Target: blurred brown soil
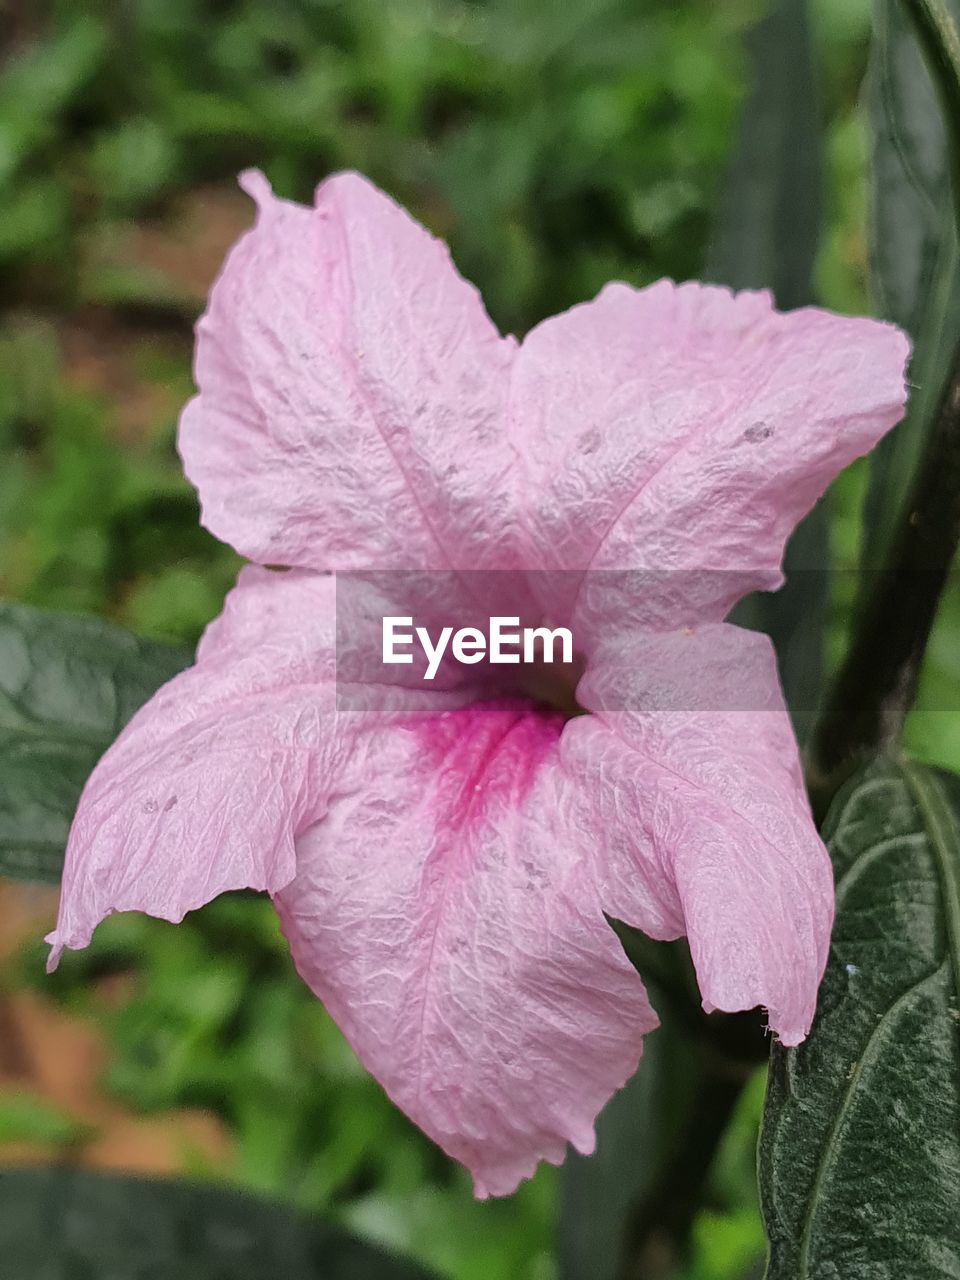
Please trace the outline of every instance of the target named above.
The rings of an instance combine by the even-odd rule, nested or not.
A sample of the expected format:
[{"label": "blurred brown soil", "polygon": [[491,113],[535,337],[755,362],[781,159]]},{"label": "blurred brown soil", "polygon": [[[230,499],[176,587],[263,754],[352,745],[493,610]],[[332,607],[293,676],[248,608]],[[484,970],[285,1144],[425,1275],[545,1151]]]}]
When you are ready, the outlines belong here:
[{"label": "blurred brown soil", "polygon": [[[188,1157],[221,1169],[229,1163],[232,1142],[220,1119],[202,1110],[182,1110],[144,1118],[104,1095],[97,1082],[107,1062],[106,1049],[93,1023],[61,1008],[41,994],[0,985],[0,1098],[24,1094],[53,1105],[83,1126],[83,1136],[65,1146],[45,1143],[0,1143],[0,1163],[66,1162],[91,1168],[160,1174],[182,1172]],[[0,881],[0,980],[9,977],[17,949],[26,941],[40,938],[51,928],[56,912],[57,890]],[[102,991],[104,1000],[122,998],[123,992],[115,987]]]},{"label": "blurred brown soil", "polygon": [[89,303],[57,322],[68,383],[99,396],[109,407],[113,432],[121,442],[134,442],[176,418],[184,399],[184,386],[150,373],[148,365],[159,357],[167,364],[189,369],[193,343],[192,324],[203,309],[209,289],[230,247],[253,220],[253,204],[236,186],[203,187],[182,195],[165,215],[148,221],[113,223],[104,241],[90,248],[85,271],[90,280],[109,272],[140,282],[139,288],[127,302],[111,304]]},{"label": "blurred brown soil", "polygon": [[[147,221],[112,223],[108,238],[93,248],[87,274],[117,272],[136,285],[129,299],[111,303],[91,301],[56,321],[66,379],[72,386],[97,395],[108,408],[110,429],[120,444],[134,444],[174,420],[188,392],[175,370],[189,368],[193,325],[227,250],[253,219],[253,204],[233,185],[199,189],[182,195],[162,217]],[[0,1163],[64,1160],[95,1168],[160,1173],[181,1171],[187,1155],[221,1168],[229,1162],[232,1141],[221,1121],[210,1113],[191,1109],[144,1118],[105,1096],[98,1084],[108,1052],[93,1022],[66,1011],[38,992],[16,989],[12,960],[19,946],[48,932],[55,916],[57,891],[11,882],[0,882],[0,1099],[18,1094],[44,1100],[80,1123],[86,1136],[66,1145],[0,1143]],[[114,986],[99,992],[104,1000],[123,999],[123,990]]]},{"label": "blurred brown soil", "polygon": [[135,224],[128,246],[129,260],[159,273],[186,298],[195,300],[199,311],[228,250],[243,231],[253,224],[254,212],[252,201],[237,186],[231,185],[199,188],[185,194],[175,205],[170,215],[161,221]]},{"label": "blurred brown soil", "polygon": [[168,333],[133,327],[104,309],[87,308],[82,312],[66,319],[58,326],[66,379],[70,385],[98,396],[109,408],[109,419],[114,436],[120,443],[133,443],[150,435],[158,426],[175,418],[182,405],[179,390],[166,383],[146,377],[142,367],[145,354],[170,353],[186,358],[190,344]]}]

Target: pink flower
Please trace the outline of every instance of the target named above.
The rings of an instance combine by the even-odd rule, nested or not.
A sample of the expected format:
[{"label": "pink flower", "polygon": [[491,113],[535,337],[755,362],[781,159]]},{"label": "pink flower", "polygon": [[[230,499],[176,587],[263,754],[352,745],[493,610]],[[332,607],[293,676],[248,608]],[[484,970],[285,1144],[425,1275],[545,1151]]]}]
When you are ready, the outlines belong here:
[{"label": "pink flower", "polygon": [[[392,1099],[446,1151],[471,1169],[478,1195],[510,1193],[541,1159],[560,1162],[567,1142],[589,1153],[596,1113],[633,1072],[656,1016],[603,911],[661,940],[688,935],[706,1010],[766,1007],[771,1028],[789,1045],[808,1032],[833,917],[830,864],[810,817],[769,641],[722,621],[746,590],[776,587],[784,541],[832,477],[901,418],[907,341],[892,326],[808,309],[781,316],[766,295],[664,281],[640,291],[621,284],[535,328],[521,344],[499,335],[440,244],[365,180],[346,173],[322,184],[313,210],[275,199],[261,176],[244,177],[260,216],[229,256],[197,332],[197,396],[184,411],[179,445],[209,528],[259,566],[245,568],[189,669],[158,692],[105,755],[87,785],[71,832],[53,951],[86,945],[96,924],[111,911],[140,910],[174,921],[223,891],[248,886],[272,894],[298,969]],[[498,690],[465,667],[428,687],[405,667],[393,681],[352,676],[349,707],[336,680],[336,570],[445,570],[448,584],[475,570],[499,571],[529,616],[569,622],[580,645],[579,715],[571,718],[574,675],[549,709],[525,694],[522,673]],[[356,589],[390,594],[385,573]]]}]

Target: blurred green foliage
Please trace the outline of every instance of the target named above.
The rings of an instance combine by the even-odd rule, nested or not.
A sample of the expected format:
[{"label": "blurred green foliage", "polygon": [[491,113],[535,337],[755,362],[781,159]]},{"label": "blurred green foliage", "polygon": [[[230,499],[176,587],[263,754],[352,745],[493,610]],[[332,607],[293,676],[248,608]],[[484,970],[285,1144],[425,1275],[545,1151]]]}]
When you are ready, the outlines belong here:
[{"label": "blurred green foliage", "polygon": [[535,318],[589,296],[614,275],[642,281],[667,273],[688,276],[698,269],[711,196],[738,96],[736,31],[760,12],[757,0],[626,3],[622,0],[489,0],[488,4],[430,0],[291,0],[212,3],[207,0],[62,1],[25,9],[21,38],[0,85],[0,177],[7,185],[0,258],[27,297],[75,301],[82,290],[82,256],[92,231],[161,209],[175,190],[232,176],[246,164],[260,165],[281,193],[305,200],[320,177],[334,168],[357,167],[388,188],[449,239],[462,269],[481,284],[494,317],[507,328],[526,328]]},{"label": "blurred green foliage", "polygon": [[[465,1171],[456,1168],[399,1113],[358,1063],[320,1004],[294,976],[272,906],[264,898],[240,894],[223,897],[175,928],[135,915],[116,916],[105,923],[86,952],[67,954],[53,978],[42,977],[42,947],[28,948],[21,960],[23,980],[41,986],[73,1010],[99,1020],[114,1052],[102,1086],[139,1112],[156,1112],[188,1106],[206,1108],[226,1119],[237,1140],[230,1177],[241,1184],[335,1216],[367,1236],[393,1244],[464,1280],[548,1275],[553,1179],[547,1175],[525,1185],[513,1201],[474,1202]],[[57,1150],[76,1140],[68,1118],[33,1107],[0,1104],[0,1138],[29,1136]],[[223,1176],[199,1152],[186,1150],[183,1170],[195,1176]],[[133,974],[132,984],[120,1001],[104,1001],[100,993],[108,979]]]},{"label": "blurred green foliage", "polygon": [[[235,214],[234,175],[247,164],[262,167],[281,194],[304,200],[328,171],[355,166],[380,183],[446,239],[501,327],[521,333],[545,315],[588,297],[612,277],[635,281],[698,275],[742,88],[741,34],[762,12],[762,0],[348,0],[25,0],[0,14],[7,50],[0,80],[0,593],[55,607],[100,612],[148,634],[192,642],[217,610],[239,562],[199,527],[197,505],[174,454],[175,412],[190,394],[190,328],[213,268],[202,219]],[[140,917],[109,920],[87,953],[66,960],[50,991],[100,1020],[113,1052],[105,1086],[140,1111],[201,1104],[225,1117],[236,1137],[234,1179],[338,1216],[368,1235],[402,1246],[457,1280],[549,1280],[555,1176],[545,1168],[509,1202],[473,1203],[466,1179],[402,1118],[360,1069],[322,1009],[296,980],[268,903],[243,895],[215,902],[176,929]],[[828,164],[827,223],[816,279],[823,302],[843,310],[865,308],[863,216],[864,133],[857,103],[869,31],[869,0],[820,0],[817,12]],[[762,1251],[752,1167],[761,1082],[747,1096],[720,1157],[689,1280],[734,1280]],[[75,1125],[38,1105],[0,1111],[0,1133],[42,1133],[52,1148],[74,1141]],[[844,482],[833,534],[840,562],[853,564],[860,484]],[[110,1010],[90,996],[93,977],[131,973],[133,998]],[[24,980],[40,982],[39,952],[25,957]],[[199,189],[204,197],[191,219],[182,202]],[[200,272],[176,268],[176,257],[201,261]]]}]

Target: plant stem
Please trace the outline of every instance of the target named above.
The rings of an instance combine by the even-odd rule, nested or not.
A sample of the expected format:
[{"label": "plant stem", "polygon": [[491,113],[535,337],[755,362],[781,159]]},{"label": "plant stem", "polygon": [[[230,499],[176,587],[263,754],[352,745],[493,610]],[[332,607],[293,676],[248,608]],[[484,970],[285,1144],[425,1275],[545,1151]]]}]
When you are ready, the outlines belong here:
[{"label": "plant stem", "polygon": [[814,808],[822,813],[838,786],[863,760],[895,745],[915,693],[922,658],[960,538],[960,350],[958,346],[925,453],[900,520],[893,533],[886,567],[877,573],[855,627],[852,642],[812,739],[808,771]]},{"label": "plant stem", "polygon": [[653,1191],[639,1202],[631,1215],[618,1280],[670,1280],[682,1265],[687,1252],[693,1219],[702,1206],[704,1192],[717,1151],[751,1070],[734,1065],[720,1056],[705,1050],[703,1054],[702,1072],[683,1130]]},{"label": "plant stem", "polygon": [[[821,817],[838,786],[862,761],[895,745],[916,691],[922,659],[960,537],[960,349],[958,345],[923,456],[891,538],[885,567],[879,571],[859,614],[850,648],[811,740],[808,763],[808,782],[815,812]],[[960,35],[944,0],[902,0],[922,47],[941,100],[951,160],[951,185],[960,232]]]},{"label": "plant stem", "polygon": [[952,155],[952,187],[960,226],[960,34],[944,0],[901,0],[911,19],[926,57],[941,100],[944,118],[950,135],[950,148]]}]

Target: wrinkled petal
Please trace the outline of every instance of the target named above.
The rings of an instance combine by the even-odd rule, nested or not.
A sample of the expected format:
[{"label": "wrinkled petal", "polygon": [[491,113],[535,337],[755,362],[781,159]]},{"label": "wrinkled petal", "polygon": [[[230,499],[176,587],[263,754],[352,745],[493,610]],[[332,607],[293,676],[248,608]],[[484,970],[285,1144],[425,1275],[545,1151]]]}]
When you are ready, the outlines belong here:
[{"label": "wrinkled petal", "polygon": [[[248,888],[276,892],[293,879],[296,870],[295,837],[325,812],[327,796],[348,761],[357,735],[398,720],[411,722],[477,696],[470,688],[454,694],[387,683],[356,688],[348,678],[337,681],[337,584],[333,576],[247,567],[198,646],[196,665],[167,683],[132,719],[95,768],[82,794],[68,840],[57,926],[51,937],[53,965],[63,947],[86,947],[97,923],[111,912],[136,910],[174,921],[226,890]],[[349,595],[356,610],[364,607],[359,584]]]},{"label": "wrinkled petal", "polygon": [[[572,826],[575,780],[557,764],[563,718],[519,699],[476,702],[477,689],[440,691],[337,676],[337,585],[331,576],[247,568],[199,647],[197,665],[170,682],[138,713],[90,777],[71,831],[51,963],[63,947],[85,947],[97,922],[113,911],[138,910],[173,921],[225,890],[249,887],[272,893],[298,968],[393,1099],[441,1146],[472,1169],[479,1194],[506,1194],[543,1159],[560,1162],[568,1141],[589,1152],[596,1114],[637,1067],[643,1034],[657,1024],[642,985],[603,917],[589,858],[595,835]],[[352,584],[349,616],[382,605],[389,577]]]},{"label": "wrinkled petal", "polygon": [[[607,911],[659,939],[688,934],[706,1009],[768,1008],[771,1027],[790,1045],[807,1033],[826,956],[832,910],[830,862],[812,824],[769,642],[718,621],[748,589],[777,585],[784,540],[836,472],[872,445],[903,413],[906,340],[890,326],[808,310],[779,316],[767,296],[665,282],[640,292],[621,285],[535,329],[521,348],[499,336],[440,244],[361,177],[341,174],[319,187],[313,210],[275,199],[261,176],[245,176],[260,216],[229,257],[198,328],[197,395],[182,415],[179,445],[209,528],[256,562],[296,566],[289,574],[248,568],[200,646],[197,666],[167,685],[133,720],[90,777],[70,837],[52,963],[64,946],[83,946],[104,914],[132,908],[173,920],[228,888],[255,887],[272,893],[298,968],[394,1101],[473,1175],[478,1194],[507,1194],[544,1159],[559,1163],[568,1141],[588,1153],[597,1112],[637,1066],[643,1035],[657,1020],[603,913]],[[525,618],[575,624],[582,716],[569,721],[515,696],[493,698],[489,675],[444,665],[427,691],[418,665],[382,672],[376,632],[387,609],[434,623],[482,615],[493,601]],[[328,568],[370,570],[344,599],[348,634],[337,634],[338,590]],[[414,569],[412,585],[389,575]]]},{"label": "wrinkled petal", "polygon": [[257,221],[228,257],[197,330],[196,377],[199,392],[183,413],[179,441],[186,471],[201,496],[203,523],[253,561],[313,568],[414,567],[493,564],[503,552],[509,459],[505,450],[502,406],[515,344],[498,336],[475,290],[455,273],[447,249],[376,188],[354,173],[335,176],[319,186],[313,210],[274,198],[262,175],[248,174],[244,183],[259,205]]},{"label": "wrinkled petal", "polygon": [[640,1055],[642,1035],[657,1023],[640,981],[605,922],[586,856],[597,833],[576,828],[571,807],[576,782],[557,766],[562,719],[519,701],[480,704],[369,738],[324,818],[298,839],[298,875],[275,899],[298,969],[343,1029],[361,1060],[399,1106],[449,1154],[471,1168],[478,1196],[507,1194],[544,1159],[559,1164],[568,1141],[585,1154],[593,1149],[593,1121],[606,1100],[631,1076]]},{"label": "wrinkled petal", "polygon": [[571,722],[564,736],[564,755],[582,775],[588,815],[598,836],[603,905],[609,913],[659,939],[687,934],[706,1010],[734,1011],[763,1005],[771,1027],[786,1045],[797,1044],[809,1031],[828,948],[833,908],[833,886],[829,857],[810,816],[796,746],[779,687],[773,650],[767,637],[723,624],[619,641],[596,654],[577,690],[580,703],[594,713]]},{"label": "wrinkled petal", "polygon": [[[563,570],[591,568],[592,616],[626,611],[652,627],[722,620],[734,602],[751,589],[776,587],[785,540],[836,473],[870,448],[903,415],[907,340],[897,328],[871,320],[849,318],[810,308],[783,314],[773,311],[769,295],[663,281],[643,290],[609,284],[595,300],[543,322],[524,339],[514,370],[510,411],[512,441],[523,461],[529,505],[525,513],[528,564]],[[578,584],[563,578],[564,615],[577,597]],[[621,572],[646,570],[633,584]]]},{"label": "wrinkled petal", "polygon": [[282,575],[248,567],[199,646],[197,664],[168,683],[137,713],[94,770],[83,792],[68,841],[51,965],[64,947],[86,947],[97,922],[114,911],[138,910],[175,921],[223,891],[243,887],[276,891],[295,876],[294,836],[322,813],[326,781],[333,770],[339,745],[334,727],[334,580],[297,572]]}]

